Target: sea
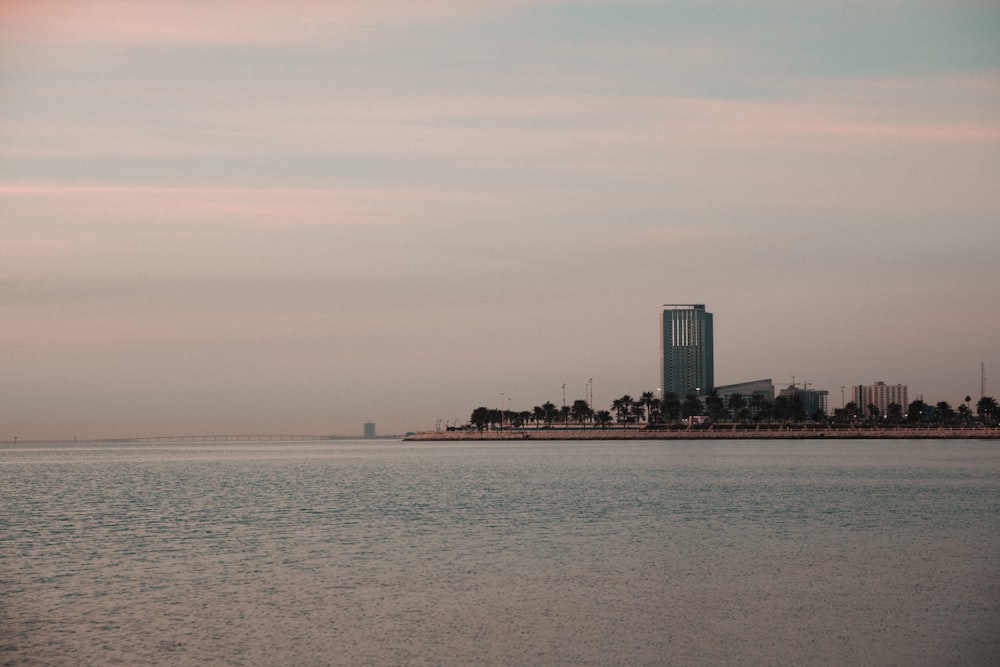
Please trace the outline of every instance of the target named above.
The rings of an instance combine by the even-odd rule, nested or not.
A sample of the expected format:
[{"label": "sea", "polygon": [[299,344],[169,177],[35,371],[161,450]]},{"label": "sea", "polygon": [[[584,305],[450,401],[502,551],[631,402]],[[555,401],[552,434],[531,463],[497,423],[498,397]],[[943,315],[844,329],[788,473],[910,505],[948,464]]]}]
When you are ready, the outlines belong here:
[{"label": "sea", "polygon": [[745,441],[419,442],[339,440],[310,442],[66,443],[0,444],[0,665],[402,665],[930,665],[1000,666],[1000,441]]}]

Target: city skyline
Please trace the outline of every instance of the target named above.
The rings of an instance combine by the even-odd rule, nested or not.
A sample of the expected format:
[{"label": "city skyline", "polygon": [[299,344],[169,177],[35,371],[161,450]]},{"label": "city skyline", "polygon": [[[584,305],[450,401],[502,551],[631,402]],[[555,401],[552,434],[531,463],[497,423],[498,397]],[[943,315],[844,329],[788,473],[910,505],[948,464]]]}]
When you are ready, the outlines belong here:
[{"label": "city skyline", "polygon": [[359,433],[368,420],[383,434],[430,429],[440,420],[465,420],[471,407],[506,400],[521,406],[590,396],[596,405],[660,386],[657,306],[667,301],[711,304],[716,385],[770,377],[781,387],[794,377],[828,390],[837,408],[841,388],[883,380],[908,385],[911,398],[955,403],[979,392],[982,361],[990,394],[1000,394],[1000,224],[1000,7],[984,1],[677,3],[533,0],[327,3],[306,0],[284,3],[9,0],[0,11],[0,440],[96,438],[185,433]]}]

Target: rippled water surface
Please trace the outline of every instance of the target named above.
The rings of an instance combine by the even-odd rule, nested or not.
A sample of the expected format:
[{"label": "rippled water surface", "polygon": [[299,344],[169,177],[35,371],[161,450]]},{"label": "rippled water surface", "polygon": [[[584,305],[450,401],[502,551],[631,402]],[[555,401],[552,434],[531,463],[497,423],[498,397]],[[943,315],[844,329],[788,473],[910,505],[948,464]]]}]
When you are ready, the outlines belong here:
[{"label": "rippled water surface", "polygon": [[637,442],[413,443],[340,441],[319,443],[117,444],[0,446],[0,665],[780,665],[1000,665],[1000,442]]}]

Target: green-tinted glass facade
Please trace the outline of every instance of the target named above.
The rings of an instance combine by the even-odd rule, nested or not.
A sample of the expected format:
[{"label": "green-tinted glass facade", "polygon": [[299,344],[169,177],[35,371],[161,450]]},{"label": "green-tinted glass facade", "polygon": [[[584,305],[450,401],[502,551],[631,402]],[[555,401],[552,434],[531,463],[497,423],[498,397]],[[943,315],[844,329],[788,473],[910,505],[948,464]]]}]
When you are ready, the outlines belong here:
[{"label": "green-tinted glass facade", "polygon": [[661,385],[664,394],[673,392],[678,398],[708,393],[714,386],[713,315],[706,311],[704,304],[680,305],[666,304],[662,314]]}]

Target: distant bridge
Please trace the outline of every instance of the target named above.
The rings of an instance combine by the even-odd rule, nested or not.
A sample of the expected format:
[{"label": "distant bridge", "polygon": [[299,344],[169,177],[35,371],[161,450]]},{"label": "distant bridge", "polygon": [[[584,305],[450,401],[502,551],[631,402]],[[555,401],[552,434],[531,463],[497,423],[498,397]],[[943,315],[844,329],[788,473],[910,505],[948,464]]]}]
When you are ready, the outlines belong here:
[{"label": "distant bridge", "polygon": [[349,439],[362,438],[360,436],[311,435],[290,434],[216,434],[212,435],[184,435],[162,436],[150,436],[114,439],[107,440],[113,442],[167,443],[202,442],[247,442],[302,441],[325,441],[339,439]]}]

